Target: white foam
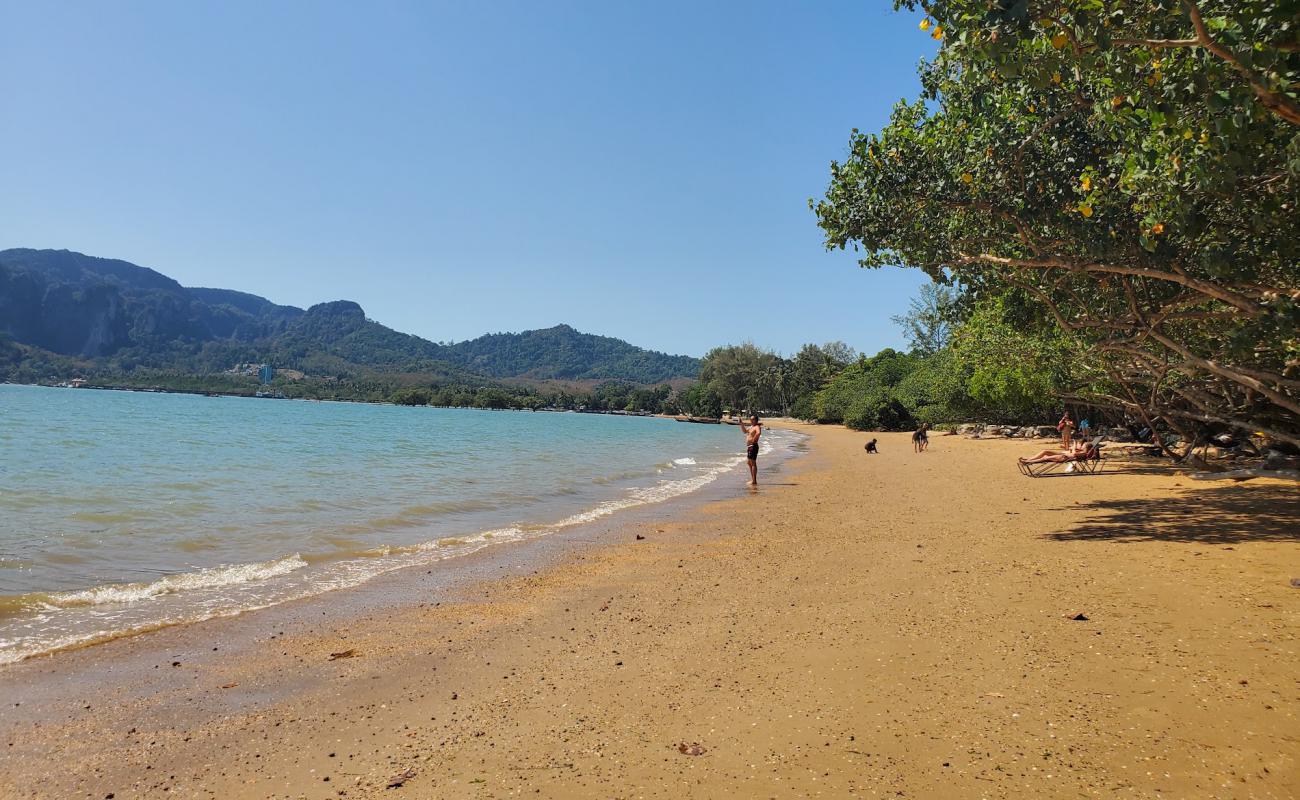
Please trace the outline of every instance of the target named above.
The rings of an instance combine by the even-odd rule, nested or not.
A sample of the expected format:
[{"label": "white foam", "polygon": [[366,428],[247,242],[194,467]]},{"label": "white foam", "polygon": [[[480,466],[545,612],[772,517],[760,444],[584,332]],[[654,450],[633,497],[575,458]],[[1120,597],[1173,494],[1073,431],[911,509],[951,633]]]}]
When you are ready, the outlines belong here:
[{"label": "white foam", "polygon": [[222,566],[166,576],[155,581],[146,583],[110,584],[72,592],[52,593],[45,600],[49,605],[60,608],[130,603],[189,590],[215,588],[259,581],[287,574],[308,565],[297,553],[273,561]]},{"label": "white foam", "polygon": [[696,460],[688,457],[674,459],[672,463],[679,466],[693,466],[697,464]]}]

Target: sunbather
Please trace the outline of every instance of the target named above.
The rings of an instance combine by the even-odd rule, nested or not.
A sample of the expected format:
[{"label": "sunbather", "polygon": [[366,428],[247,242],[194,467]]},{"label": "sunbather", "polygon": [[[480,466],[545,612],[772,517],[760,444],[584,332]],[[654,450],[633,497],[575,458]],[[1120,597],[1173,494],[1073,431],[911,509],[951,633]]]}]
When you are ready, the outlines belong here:
[{"label": "sunbather", "polygon": [[1070,448],[1065,450],[1060,449],[1044,450],[1027,459],[1023,457],[1018,460],[1024,464],[1029,464],[1053,462],[1064,463],[1079,460],[1086,457],[1094,448],[1086,442],[1079,441],[1072,444]]}]

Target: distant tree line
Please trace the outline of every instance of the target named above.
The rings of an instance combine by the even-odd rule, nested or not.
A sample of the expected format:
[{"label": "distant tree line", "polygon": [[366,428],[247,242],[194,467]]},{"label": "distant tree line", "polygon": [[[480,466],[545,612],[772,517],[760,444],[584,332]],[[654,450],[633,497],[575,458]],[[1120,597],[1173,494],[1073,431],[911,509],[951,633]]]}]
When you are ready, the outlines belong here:
[{"label": "distant tree line", "polygon": [[587,392],[564,390],[545,390],[528,387],[456,385],[407,387],[394,391],[388,401],[403,405],[429,405],[442,407],[533,410],[545,409],[677,413],[679,407],[672,402],[672,389],[668,384],[652,387],[617,381],[608,381]]},{"label": "distant tree line", "polygon": [[972,420],[1017,424],[1048,423],[1059,410],[1061,392],[1070,384],[1073,355],[1061,336],[1028,334],[1028,319],[1038,312],[1032,303],[1012,295],[982,302],[947,286],[927,284],[905,314],[895,317],[911,347],[907,353],[888,348],[868,358],[841,342],[805,345],[793,357],[785,358],[747,343],[716,348],[704,357],[700,381],[682,395],[692,413],[714,414],[726,411],[780,414],[827,423],[842,423],[857,429],[908,430],[923,422],[932,424]]},{"label": "distant tree line", "polygon": [[[862,429],[910,429],[917,424],[976,419],[1004,423],[1047,422],[1054,417],[1061,393],[1072,384],[1076,355],[1063,336],[1036,331],[1042,310],[1023,296],[1007,295],[988,302],[935,283],[924,287],[907,313],[896,318],[911,346],[908,353],[887,349],[868,358],[842,342],[805,345],[788,359],[749,343],[716,347],[703,358],[700,378],[675,390],[668,384],[648,385],[610,379],[587,390],[566,386],[468,381],[457,375],[349,370],[337,363],[338,374],[309,375],[295,380],[280,374],[266,387],[253,376],[218,372],[198,374],[183,370],[83,361],[16,344],[0,336],[0,377],[17,382],[54,383],[75,375],[88,378],[92,385],[245,395],[268,391],[286,398],[398,403],[403,405],[495,409],[547,409],[644,412],[717,418],[728,411],[786,415]],[[306,351],[303,360],[329,358],[322,353]]]}]

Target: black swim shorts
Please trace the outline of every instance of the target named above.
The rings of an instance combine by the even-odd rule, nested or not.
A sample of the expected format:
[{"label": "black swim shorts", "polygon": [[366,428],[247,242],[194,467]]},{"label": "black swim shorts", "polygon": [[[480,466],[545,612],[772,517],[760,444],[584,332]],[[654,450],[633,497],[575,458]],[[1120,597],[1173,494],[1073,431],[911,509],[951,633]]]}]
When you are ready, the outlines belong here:
[{"label": "black swim shorts", "polygon": [[750,444],[747,448],[747,458],[750,460],[756,460],[758,455],[759,449],[759,444]]}]

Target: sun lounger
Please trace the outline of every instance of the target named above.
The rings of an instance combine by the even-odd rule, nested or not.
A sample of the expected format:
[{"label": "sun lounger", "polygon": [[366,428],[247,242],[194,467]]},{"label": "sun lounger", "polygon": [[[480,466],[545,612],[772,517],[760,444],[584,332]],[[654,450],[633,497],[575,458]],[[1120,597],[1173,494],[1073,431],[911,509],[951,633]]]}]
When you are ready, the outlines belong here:
[{"label": "sun lounger", "polygon": [[1101,471],[1104,460],[1101,455],[1102,442],[1093,441],[1079,454],[1058,460],[1029,463],[1018,461],[1017,466],[1026,477],[1040,477],[1051,474],[1095,474]]}]

